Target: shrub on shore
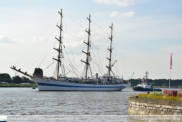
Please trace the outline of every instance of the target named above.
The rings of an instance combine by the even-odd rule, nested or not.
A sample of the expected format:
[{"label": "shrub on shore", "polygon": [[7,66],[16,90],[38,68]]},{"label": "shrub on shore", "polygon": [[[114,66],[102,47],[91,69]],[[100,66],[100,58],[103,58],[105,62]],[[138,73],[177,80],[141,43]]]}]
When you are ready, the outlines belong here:
[{"label": "shrub on shore", "polygon": [[162,93],[155,91],[154,91],[150,94],[151,93],[142,94],[138,94],[138,97],[141,98],[150,99],[161,100],[174,101],[182,101],[182,96],[181,98],[178,94],[177,97],[171,96],[170,97],[167,93],[167,95],[163,95]]}]

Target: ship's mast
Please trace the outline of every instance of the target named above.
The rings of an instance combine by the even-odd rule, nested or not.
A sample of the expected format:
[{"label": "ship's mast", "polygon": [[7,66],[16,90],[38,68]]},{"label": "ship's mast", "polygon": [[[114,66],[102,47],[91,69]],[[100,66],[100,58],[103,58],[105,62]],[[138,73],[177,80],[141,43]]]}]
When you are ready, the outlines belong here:
[{"label": "ship's mast", "polygon": [[90,44],[90,34],[91,36],[90,30],[91,16],[90,14],[89,17],[90,18],[87,18],[89,22],[89,26],[88,30],[84,30],[88,33],[88,41],[87,42],[83,42],[87,45],[87,52],[81,51],[86,54],[86,61],[81,60],[82,62],[86,64],[86,69],[85,76],[85,80],[87,80],[87,75],[88,71],[87,73],[88,70],[89,64],[90,66],[89,61],[89,55],[90,57],[89,47],[91,47]]},{"label": "ship's mast", "polygon": [[59,11],[57,12],[61,15],[60,26],[57,25],[57,26],[60,30],[60,34],[59,39],[55,37],[55,40],[56,38],[59,42],[59,46],[57,50],[57,48],[53,48],[57,51],[58,51],[58,59],[52,58],[57,61],[57,78],[58,80],[59,72],[59,67],[61,64],[61,59],[59,58],[64,58],[59,55],[62,54],[62,41],[61,32],[63,31],[62,26],[63,28],[62,23],[62,19],[63,17],[62,12],[62,8],[60,13]]},{"label": "ship's mast", "polygon": [[113,24],[112,22],[111,26],[109,26],[111,29],[111,37],[109,37],[110,41],[110,48],[108,49],[110,52],[110,57],[106,59],[110,60],[109,61],[109,66],[105,66],[108,68],[109,77],[111,74],[109,73],[113,70],[111,70],[112,66],[111,65],[112,51],[112,43],[113,35],[112,37],[113,31]]}]

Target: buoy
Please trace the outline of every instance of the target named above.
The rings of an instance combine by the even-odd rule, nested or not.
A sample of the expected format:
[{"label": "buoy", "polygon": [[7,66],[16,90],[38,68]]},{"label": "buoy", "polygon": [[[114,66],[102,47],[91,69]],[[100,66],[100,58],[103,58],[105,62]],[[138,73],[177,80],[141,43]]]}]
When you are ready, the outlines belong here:
[{"label": "buoy", "polygon": [[34,87],[33,85],[32,89],[36,89],[35,85]]}]

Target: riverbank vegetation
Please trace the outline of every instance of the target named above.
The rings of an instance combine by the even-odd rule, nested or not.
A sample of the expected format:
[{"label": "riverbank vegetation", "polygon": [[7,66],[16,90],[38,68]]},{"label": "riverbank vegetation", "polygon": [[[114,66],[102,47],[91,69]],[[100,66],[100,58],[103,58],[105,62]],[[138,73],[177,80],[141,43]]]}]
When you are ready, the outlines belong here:
[{"label": "riverbank vegetation", "polygon": [[[8,73],[0,73],[0,86],[3,86],[1,85],[5,83],[9,84],[18,84],[25,83],[36,84],[28,78],[24,76],[20,77],[21,76],[13,76],[12,79]],[[151,82],[152,83],[154,88],[167,88],[169,85],[169,79],[157,79],[151,80],[153,79],[148,79],[150,83]],[[172,79],[171,82],[170,86],[172,87],[170,88],[182,88],[182,79]],[[35,68],[35,70],[33,74],[35,76],[41,76],[39,75],[43,76],[43,70],[40,68]],[[141,84],[141,80],[143,79],[132,79],[130,80],[132,88],[133,86],[137,86],[140,82]],[[13,86],[15,85],[11,85]]]},{"label": "riverbank vegetation", "polygon": [[0,87],[33,87],[33,86],[37,87],[37,85],[35,84],[0,84]]},{"label": "riverbank vegetation", "polygon": [[35,83],[28,78],[24,76],[20,77],[21,76],[15,76],[11,78],[9,74],[5,73],[1,73],[0,76],[0,82],[1,86],[3,84],[17,84],[26,83],[33,84]]},{"label": "riverbank vegetation", "polygon": [[138,94],[138,97],[141,98],[149,99],[160,100],[175,101],[182,101],[182,96],[181,98],[178,94],[176,97],[172,96],[170,96],[167,94],[168,95],[164,95],[160,92],[154,91],[152,93],[140,94]]},{"label": "riverbank vegetation", "polygon": [[[151,80],[153,79],[148,79],[149,82],[151,82],[154,88],[167,88],[169,85],[169,79],[157,79]],[[170,83],[172,84],[170,84],[171,88],[182,88],[182,79],[174,79],[176,80],[173,79],[172,78]],[[132,79],[130,80],[131,82],[131,86],[136,86],[141,83],[141,80],[143,79]]]}]

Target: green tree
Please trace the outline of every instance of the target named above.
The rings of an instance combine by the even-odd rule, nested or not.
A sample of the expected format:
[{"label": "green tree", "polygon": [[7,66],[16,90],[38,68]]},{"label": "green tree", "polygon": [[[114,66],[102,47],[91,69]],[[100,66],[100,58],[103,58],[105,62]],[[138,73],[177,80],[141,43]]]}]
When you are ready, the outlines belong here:
[{"label": "green tree", "polygon": [[29,81],[29,78],[28,78],[24,76],[22,76],[22,80],[25,81]]},{"label": "green tree", "polygon": [[7,82],[8,79],[7,78],[3,78],[2,80],[3,82]]},{"label": "green tree", "polygon": [[24,76],[22,76],[22,82],[25,83],[35,83],[32,81],[28,78]]},{"label": "green tree", "polygon": [[152,82],[152,85],[155,86],[155,82]]},{"label": "green tree", "polygon": [[34,76],[43,76],[43,70],[40,68],[35,68],[33,75]]},{"label": "green tree", "polygon": [[21,77],[17,76],[14,76],[13,79],[13,83],[18,84],[22,83],[22,81]]},{"label": "green tree", "polygon": [[5,73],[1,73],[0,76],[0,81],[11,83],[12,81],[12,80],[9,74]]},{"label": "green tree", "polygon": [[167,85],[165,84],[162,85],[163,87],[167,87]]}]

